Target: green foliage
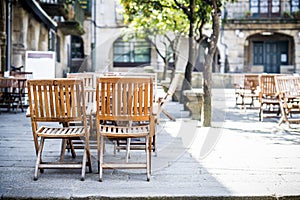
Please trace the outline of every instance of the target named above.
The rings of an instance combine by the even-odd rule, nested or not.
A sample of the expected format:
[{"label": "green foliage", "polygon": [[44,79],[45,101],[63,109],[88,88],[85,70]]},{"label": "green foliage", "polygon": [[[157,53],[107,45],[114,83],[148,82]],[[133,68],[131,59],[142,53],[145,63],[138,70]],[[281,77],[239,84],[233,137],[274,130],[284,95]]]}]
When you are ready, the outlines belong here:
[{"label": "green foliage", "polygon": [[300,19],[300,10],[293,12],[292,14],[295,19]]},{"label": "green foliage", "polygon": [[186,16],[183,15],[182,11],[176,9],[172,3],[172,0],[166,0],[162,1],[156,0],[121,0],[124,10],[124,16],[125,24],[129,25],[130,29],[136,30],[140,32],[143,31],[149,35],[162,35],[170,31],[175,32],[185,33],[188,31],[188,27],[186,26],[187,20]]}]

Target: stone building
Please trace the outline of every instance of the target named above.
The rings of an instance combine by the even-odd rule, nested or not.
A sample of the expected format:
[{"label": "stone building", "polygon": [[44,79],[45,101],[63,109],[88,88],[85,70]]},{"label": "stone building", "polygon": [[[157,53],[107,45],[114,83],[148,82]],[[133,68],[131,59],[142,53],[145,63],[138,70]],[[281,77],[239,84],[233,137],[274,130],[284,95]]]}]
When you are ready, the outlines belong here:
[{"label": "stone building", "polygon": [[236,2],[227,4],[224,11],[223,22],[219,46],[222,62],[223,63],[227,62],[225,69],[230,72],[248,72],[281,73],[300,73],[300,4],[298,0],[239,0]]},{"label": "stone building", "polygon": [[16,0],[6,0],[0,2],[0,55],[1,59],[0,61],[1,71],[11,70],[11,66],[24,66],[26,72],[25,59],[25,55],[26,51],[54,51],[56,56],[55,61],[55,77],[62,77],[82,63],[85,57],[90,54],[90,47],[84,48],[85,43],[90,45],[90,34],[83,34],[89,32],[91,22],[87,20],[90,15],[89,1],[80,2],[79,0],[74,1],[60,0],[28,0],[24,1]]},{"label": "stone building", "polygon": [[[71,1],[65,0],[5,0],[0,2],[0,61],[1,71],[5,71],[7,67],[7,53],[8,39],[10,38],[10,59],[12,67],[24,65],[25,52],[30,50],[37,51],[56,51],[56,77],[63,77],[67,72],[88,71],[135,71],[137,66],[150,66],[159,72],[163,69],[163,63],[152,46],[145,40],[122,41],[124,28],[120,5],[118,0]],[[213,72],[219,73],[236,72],[243,72],[292,73],[300,71],[300,4],[298,0],[240,0],[233,3],[227,3],[223,10],[221,32],[214,63]],[[180,54],[177,63],[177,71],[184,71],[187,60],[187,39],[182,37],[179,47]],[[11,5],[11,30],[7,31],[8,13],[8,5]],[[197,62],[201,64],[204,51],[200,51]]]},{"label": "stone building", "polygon": [[[94,34],[95,40],[95,44],[94,55],[95,53],[94,67],[95,71],[134,71],[138,70],[137,67],[151,66],[156,71],[163,71],[163,62],[159,57],[155,49],[150,43],[144,40],[139,40],[123,41],[122,38],[124,31],[123,17],[120,11],[122,10],[118,0],[113,1],[111,0],[102,0],[100,1],[94,1],[93,7],[95,8],[93,18],[95,22],[95,30]],[[187,51],[180,51],[180,55],[177,64],[177,71],[183,71],[187,61]],[[187,39],[183,38],[179,45],[181,49],[188,49],[188,44]]]},{"label": "stone building", "polygon": [[[295,73],[300,71],[300,6],[299,0],[239,0],[232,3],[228,2],[223,9],[222,23],[217,51],[214,63],[218,63],[213,68],[213,72],[220,73],[234,72],[239,73]],[[94,52],[95,54],[94,67],[95,71],[111,70],[128,70],[127,66],[139,66],[150,65],[157,69],[161,69],[161,62],[153,48],[147,52],[149,59],[142,63],[135,62],[131,55],[126,55],[126,51],[130,52],[134,51],[134,47],[140,45],[148,45],[144,43],[139,44],[125,43],[120,40],[123,33],[122,28],[122,16],[117,13],[121,9],[117,1],[100,0],[95,2],[95,13],[94,18],[97,26],[94,33],[96,47]],[[183,38],[180,43],[179,51],[180,53],[177,65],[179,71],[183,71],[186,64],[187,58],[187,41]],[[198,57],[201,58],[201,50]],[[121,60],[128,63],[120,63]],[[199,63],[196,63],[197,67]]]}]

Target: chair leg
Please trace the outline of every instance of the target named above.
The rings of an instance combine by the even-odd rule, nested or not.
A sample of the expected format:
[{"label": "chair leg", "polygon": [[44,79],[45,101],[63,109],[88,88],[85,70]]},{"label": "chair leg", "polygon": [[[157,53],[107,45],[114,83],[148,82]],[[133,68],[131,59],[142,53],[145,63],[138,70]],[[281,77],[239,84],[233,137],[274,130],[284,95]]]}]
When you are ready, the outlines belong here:
[{"label": "chair leg", "polygon": [[117,145],[117,141],[115,140],[113,141],[114,147],[114,152],[113,150],[114,157],[116,155]]},{"label": "chair leg", "polygon": [[259,121],[263,121],[263,106],[264,105],[260,104],[259,113]]},{"label": "chair leg", "polygon": [[70,148],[72,156],[72,158],[76,158],[76,155],[73,142],[71,139],[68,139],[67,143],[69,143]]},{"label": "chair leg", "polygon": [[130,157],[130,148],[131,138],[127,138],[126,152],[126,156],[125,161],[127,164]]},{"label": "chair leg", "polygon": [[89,170],[89,172],[92,173],[92,162],[91,157],[90,148],[88,145],[87,150],[87,155]]},{"label": "chair leg", "polygon": [[98,166],[97,164],[98,170],[98,174],[100,171],[100,147],[101,149],[100,144],[101,144],[100,141],[100,136],[98,132],[97,135],[97,155],[98,159],[97,157],[97,162]]},{"label": "chair leg", "polygon": [[65,160],[64,159],[64,156],[67,144],[67,139],[62,139],[61,151],[60,160],[61,161]]},{"label": "chair leg", "polygon": [[82,165],[81,182],[82,181],[86,180],[85,179],[85,174],[86,166],[87,152],[86,147],[85,147],[83,156]]},{"label": "chair leg", "polygon": [[150,181],[150,158],[151,150],[150,148],[152,147],[149,147],[149,138],[148,135],[145,139],[145,142],[146,146],[145,144],[146,148],[145,146],[146,150],[145,148],[146,152],[146,169],[147,181]]},{"label": "chair leg", "polygon": [[102,166],[103,164],[103,159],[104,143],[104,137],[102,136],[100,136],[100,147],[98,145],[98,148],[100,148],[99,158],[99,181],[102,182],[103,170]]},{"label": "chair leg", "polygon": [[38,178],[38,174],[39,166],[41,162],[42,152],[44,145],[44,140],[45,140],[42,136],[41,139],[38,151],[37,158],[35,166],[34,178],[35,182]]},{"label": "chair leg", "polygon": [[157,152],[156,141],[156,134],[154,134],[152,139],[151,146],[152,144],[151,148],[153,146],[152,152],[153,151],[155,156],[157,156]]}]

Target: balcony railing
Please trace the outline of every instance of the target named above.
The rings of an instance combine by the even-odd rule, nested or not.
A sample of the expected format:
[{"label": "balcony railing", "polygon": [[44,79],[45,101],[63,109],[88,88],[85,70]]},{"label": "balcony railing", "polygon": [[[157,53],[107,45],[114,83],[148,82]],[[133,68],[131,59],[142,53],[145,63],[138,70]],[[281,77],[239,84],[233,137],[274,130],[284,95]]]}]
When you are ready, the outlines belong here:
[{"label": "balcony railing", "polygon": [[294,1],[278,0],[239,0],[239,1],[232,3],[228,3],[226,6],[226,15],[225,15],[227,20],[237,19],[279,19],[283,18],[293,20],[293,19],[297,19],[297,16],[293,13],[298,10],[299,12],[299,5],[292,5],[290,4]]},{"label": "balcony railing", "polygon": [[68,11],[69,13],[67,5],[68,0],[40,0],[41,7],[46,11],[48,15],[53,16],[62,16],[67,19]]}]

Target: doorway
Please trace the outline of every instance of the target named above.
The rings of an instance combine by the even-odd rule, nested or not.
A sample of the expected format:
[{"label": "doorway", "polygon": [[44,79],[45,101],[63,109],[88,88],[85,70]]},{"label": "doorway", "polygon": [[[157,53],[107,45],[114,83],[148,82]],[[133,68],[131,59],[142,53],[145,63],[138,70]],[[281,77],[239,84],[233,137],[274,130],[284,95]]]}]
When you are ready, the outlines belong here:
[{"label": "doorway", "polygon": [[289,62],[288,58],[289,60],[288,49],[289,41],[253,41],[253,64],[256,65],[263,65],[264,67],[264,72],[269,73],[280,73],[280,65],[287,65]]}]

